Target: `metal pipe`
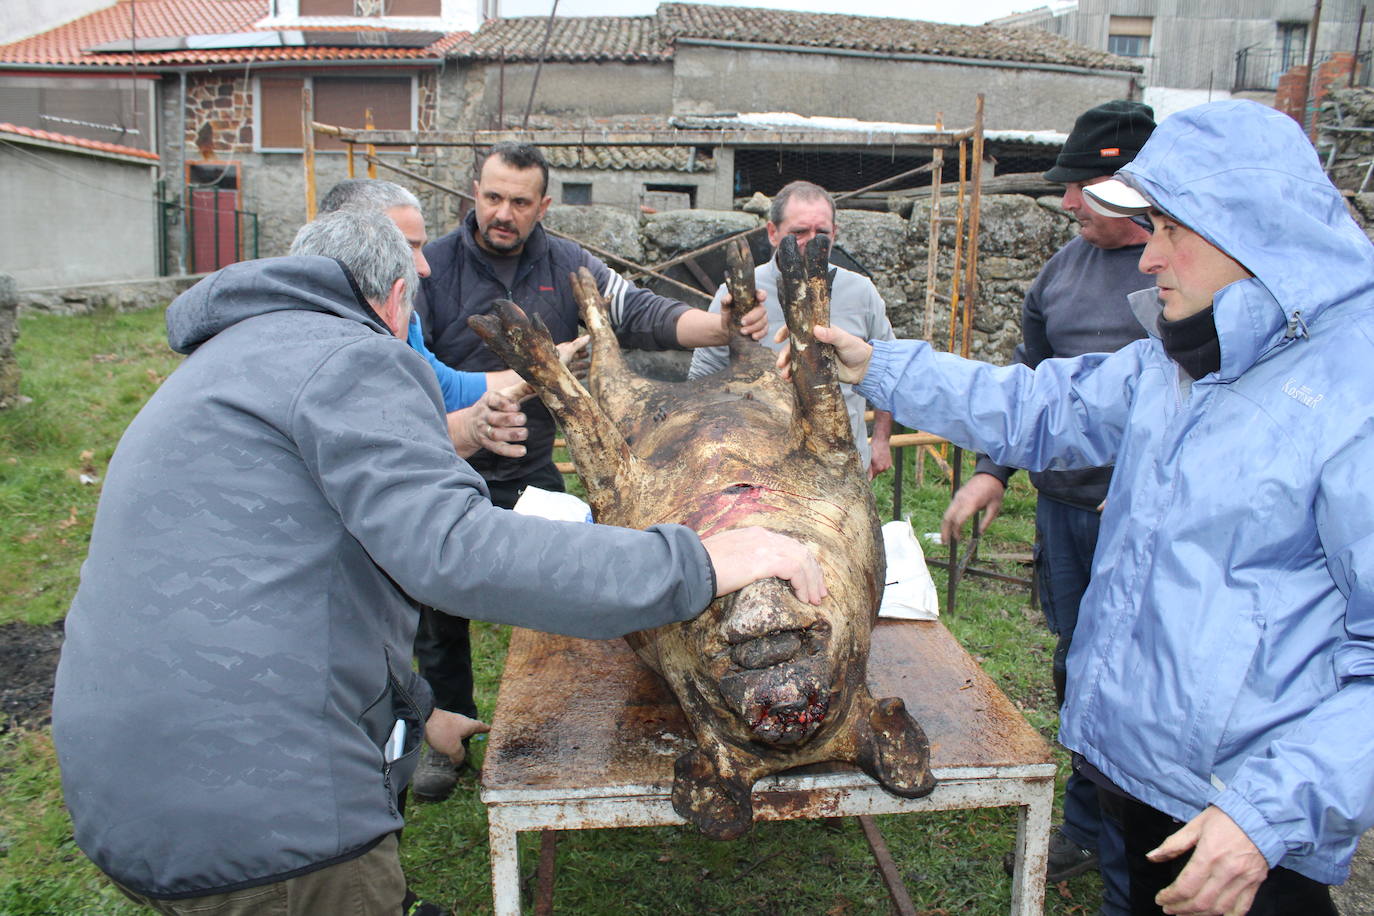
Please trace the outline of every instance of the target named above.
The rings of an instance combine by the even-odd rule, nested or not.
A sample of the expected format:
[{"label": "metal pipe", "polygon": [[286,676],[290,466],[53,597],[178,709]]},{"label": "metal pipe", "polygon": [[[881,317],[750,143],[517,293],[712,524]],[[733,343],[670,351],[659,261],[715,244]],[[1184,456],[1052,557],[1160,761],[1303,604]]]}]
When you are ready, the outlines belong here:
[{"label": "metal pipe", "polygon": [[554,25],[556,12],[559,0],[553,0],[550,14],[532,82],[529,98],[522,122],[522,130],[527,128],[542,68]]},{"label": "metal pipe", "polygon": [[186,117],[187,95],[187,74],[184,69],[179,75],[179,137],[177,146],[179,171],[178,185],[183,205],[181,209],[182,223],[182,244],[179,256],[179,274],[186,275],[190,261],[188,250],[189,242],[189,202],[188,196],[189,192],[188,176],[186,166]]},{"label": "metal pipe", "polygon": [[1352,53],[1352,59],[1351,68],[1348,81],[1348,87],[1353,88],[1355,84],[1356,71],[1359,66],[1360,60],[1360,45],[1362,37],[1362,32],[1365,19],[1366,10],[1365,6],[1361,5],[1357,25],[1357,30]]}]

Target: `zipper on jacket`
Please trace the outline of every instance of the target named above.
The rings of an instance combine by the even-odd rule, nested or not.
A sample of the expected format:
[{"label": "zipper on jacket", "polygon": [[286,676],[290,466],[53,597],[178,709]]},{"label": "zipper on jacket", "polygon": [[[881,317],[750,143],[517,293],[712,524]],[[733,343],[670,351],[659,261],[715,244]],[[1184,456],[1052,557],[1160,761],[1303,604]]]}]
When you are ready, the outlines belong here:
[{"label": "zipper on jacket", "polygon": [[1308,329],[1303,319],[1301,310],[1294,310],[1287,320],[1287,325],[1284,337],[1291,340],[1300,336],[1305,338],[1309,336]]}]

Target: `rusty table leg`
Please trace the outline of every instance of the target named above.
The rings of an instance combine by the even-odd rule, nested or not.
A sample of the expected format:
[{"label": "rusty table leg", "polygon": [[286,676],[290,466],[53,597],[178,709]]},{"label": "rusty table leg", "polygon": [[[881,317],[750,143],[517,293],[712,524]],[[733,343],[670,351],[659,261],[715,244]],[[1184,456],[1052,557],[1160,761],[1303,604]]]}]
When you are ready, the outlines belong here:
[{"label": "rusty table leg", "polygon": [[872,817],[867,815],[861,815],[857,817],[892,900],[895,912],[901,916],[915,916],[915,909],[881,832]]},{"label": "rusty table leg", "polygon": [[519,916],[521,908],[517,837],[518,832],[514,825],[507,823],[501,811],[489,810],[489,853],[491,861],[493,900],[495,916]]},{"label": "rusty table leg", "polygon": [[1045,792],[1029,793],[1024,804],[1018,808],[1018,825],[1015,850],[1015,865],[1013,873],[1011,913],[1015,916],[1035,916],[1043,912],[1043,905],[1053,802],[1053,778],[1041,782],[1048,788]]},{"label": "rusty table leg", "polygon": [[550,829],[541,830],[540,855],[536,873],[535,916],[553,916],[553,894],[556,871],[556,857],[557,831]]}]

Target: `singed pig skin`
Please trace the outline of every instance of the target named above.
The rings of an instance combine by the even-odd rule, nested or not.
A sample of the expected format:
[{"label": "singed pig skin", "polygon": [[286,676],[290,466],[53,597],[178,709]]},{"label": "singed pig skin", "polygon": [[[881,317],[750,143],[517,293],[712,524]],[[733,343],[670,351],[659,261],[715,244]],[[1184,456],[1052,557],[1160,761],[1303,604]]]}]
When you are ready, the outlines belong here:
[{"label": "singed pig skin", "polygon": [[819,607],[803,603],[778,579],[763,580],[715,601],[696,619],[627,636],[637,655],[667,681],[694,730],[699,745],[676,763],[673,802],[678,813],[712,837],[732,838],[752,824],[750,793],[758,777],[823,760],[854,762],[892,792],[914,798],[932,790],[926,738],[898,698],[875,701],[865,685],[870,633],[881,597],[885,566],[873,496],[857,455],[835,374],[833,349],[814,340],[812,326],[828,321],[827,242],[818,237],[803,255],[789,236],[779,252],[780,296],[795,348],[791,383],[777,373],[772,352],[738,334],[738,316],[753,305],[753,264],[743,244],[729,250],[727,282],[734,298],[730,367],[716,375],[675,384],[641,378],[627,368],[591,275],[573,277],[584,321],[593,341],[590,393],[560,363],[548,332],[510,303],[499,304],[492,315],[469,319],[490,346],[533,385],[561,423],[598,523],[640,528],[667,521],[687,525],[703,536],[754,524],[786,534],[811,547],[824,571],[829,595]]}]

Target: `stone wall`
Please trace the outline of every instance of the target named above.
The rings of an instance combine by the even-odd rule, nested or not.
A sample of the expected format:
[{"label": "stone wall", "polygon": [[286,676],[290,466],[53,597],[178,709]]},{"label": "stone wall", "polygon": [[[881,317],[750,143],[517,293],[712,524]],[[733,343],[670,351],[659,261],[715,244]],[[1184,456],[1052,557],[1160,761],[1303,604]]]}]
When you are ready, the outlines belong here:
[{"label": "stone wall", "polygon": [[1346,195],[1354,218],[1369,236],[1374,240],[1374,164],[1374,132],[1364,132],[1374,130],[1374,89],[1362,88],[1334,89],[1323,103],[1318,114],[1318,151],[1333,183]]},{"label": "stone wall", "polygon": [[[999,365],[1008,362],[1019,339],[1020,308],[1024,293],[1046,260],[1076,233],[1074,221],[1058,206],[1058,198],[1034,198],[1015,195],[992,195],[982,198],[980,226],[979,285],[970,355]],[[923,337],[928,249],[929,204],[917,203],[908,219],[897,214],[845,209],[839,213],[838,243],[868,271],[887,304],[889,318],[898,337]],[[547,227],[648,266],[700,246],[717,237],[761,225],[762,216],[738,211],[688,210],[644,215],[613,207],[551,206],[546,219]],[[21,307],[72,315],[102,308],[121,310],[162,307],[201,277],[189,276],[26,290],[19,295]],[[954,245],[954,224],[946,222],[941,228],[933,338],[940,349],[947,348],[949,319],[948,297]],[[947,201],[943,215],[951,215]]]},{"label": "stone wall", "polygon": [[[973,357],[999,364],[1009,362],[1020,339],[1020,307],[1026,291],[1047,259],[1077,233],[1074,221],[1058,206],[1058,197],[1037,199],[1016,195],[984,196],[980,212],[980,246],[977,296],[970,350]],[[923,337],[927,278],[929,203],[916,204],[909,219],[894,213],[842,209],[838,222],[838,243],[868,270],[887,304],[889,318],[898,337]],[[552,207],[547,218],[548,226],[648,266],[727,234],[760,225],[761,217],[737,211],[677,211],[641,216],[609,207]],[[944,350],[948,342],[950,274],[953,262],[954,224],[941,226],[933,339]],[[947,201],[943,215],[952,215]]]},{"label": "stone wall", "polygon": [[19,397],[20,370],[13,349],[18,336],[17,286],[13,278],[6,274],[0,274],[0,409],[6,409],[15,405]]},{"label": "stone wall", "polygon": [[185,114],[185,143],[187,150],[198,150],[200,160],[222,161],[238,158],[243,150],[253,148],[253,97],[251,80],[243,75],[236,76],[229,72],[213,72],[188,81]]},{"label": "stone wall", "polygon": [[[16,295],[19,308],[65,315],[85,314],[96,310],[133,311],[151,308],[164,308],[180,293],[202,279],[203,274],[58,287],[35,288],[21,291]],[[0,303],[4,293],[0,292]]]}]

